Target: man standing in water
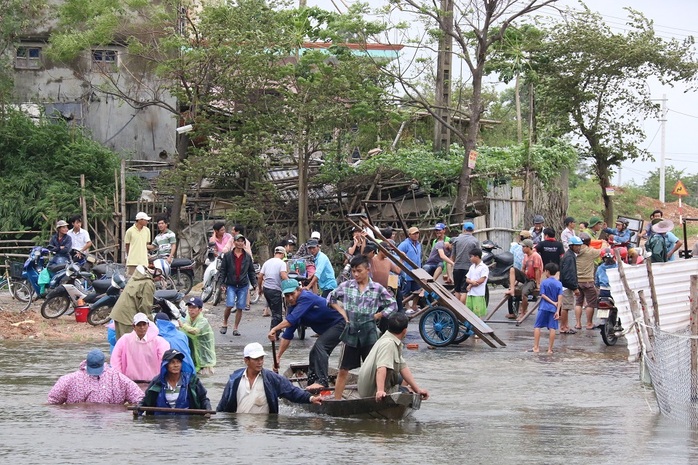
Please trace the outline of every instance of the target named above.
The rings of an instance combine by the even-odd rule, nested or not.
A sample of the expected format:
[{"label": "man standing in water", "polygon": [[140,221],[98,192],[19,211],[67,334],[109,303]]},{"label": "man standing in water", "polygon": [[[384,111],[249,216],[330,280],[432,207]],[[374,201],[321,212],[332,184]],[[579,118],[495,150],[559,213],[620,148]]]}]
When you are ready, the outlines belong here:
[{"label": "man standing in water", "polygon": [[260,343],[251,343],[245,346],[243,354],[246,367],[237,370],[230,376],[216,410],[220,412],[265,414],[270,413],[277,414],[279,409],[278,400],[280,396],[294,403],[307,403],[322,404],[322,398],[319,394],[315,396],[304,390],[292,385],[288,379],[278,374],[263,368],[264,358],[267,354]]},{"label": "man standing in water", "polygon": [[353,257],[350,263],[353,278],[342,283],[328,296],[327,303],[344,317],[347,323],[341,339],[345,343],[340,362],[340,368],[335,386],[335,399],[341,399],[349,371],[361,366],[361,361],[365,359],[378,338],[378,330],[375,323],[398,309],[396,301],[384,287],[369,279],[369,265],[367,257],[363,255]]}]

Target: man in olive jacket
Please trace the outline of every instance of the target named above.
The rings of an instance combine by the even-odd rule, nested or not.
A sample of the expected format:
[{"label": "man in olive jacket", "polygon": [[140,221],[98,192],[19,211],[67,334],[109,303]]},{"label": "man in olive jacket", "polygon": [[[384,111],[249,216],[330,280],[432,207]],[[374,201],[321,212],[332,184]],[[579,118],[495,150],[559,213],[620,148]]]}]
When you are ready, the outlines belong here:
[{"label": "man in olive jacket", "polygon": [[117,340],[122,336],[133,331],[133,319],[137,312],[143,313],[150,317],[154,298],[155,288],[154,279],[159,279],[161,272],[158,268],[147,268],[142,265],[138,265],[122,292],[111,311],[110,318],[114,320]]}]

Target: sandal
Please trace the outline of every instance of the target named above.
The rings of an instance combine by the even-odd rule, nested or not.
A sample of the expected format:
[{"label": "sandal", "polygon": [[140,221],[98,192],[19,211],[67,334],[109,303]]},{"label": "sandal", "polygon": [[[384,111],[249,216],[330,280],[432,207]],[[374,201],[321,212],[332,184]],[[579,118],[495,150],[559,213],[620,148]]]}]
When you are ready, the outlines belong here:
[{"label": "sandal", "polygon": [[241,336],[240,332],[237,330],[233,330],[233,336]]},{"label": "sandal", "polygon": [[221,335],[222,334],[226,334],[227,332],[227,326],[221,326],[220,331],[219,329]]},{"label": "sandal", "polygon": [[578,332],[572,329],[566,329],[568,330],[560,331],[561,334],[575,334]]}]

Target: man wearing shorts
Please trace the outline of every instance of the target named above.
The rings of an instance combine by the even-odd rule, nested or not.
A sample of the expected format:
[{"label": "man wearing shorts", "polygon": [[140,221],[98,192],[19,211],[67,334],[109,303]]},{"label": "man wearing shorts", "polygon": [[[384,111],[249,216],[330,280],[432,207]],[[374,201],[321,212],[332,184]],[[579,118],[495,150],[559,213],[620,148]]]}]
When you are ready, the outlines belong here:
[{"label": "man wearing shorts", "polygon": [[[526,239],[521,243],[524,254],[523,269],[510,268],[510,288],[504,293],[511,296],[515,296],[515,286],[517,282],[522,283],[521,296],[522,298],[520,311],[520,315],[525,315],[528,305],[528,301],[527,296],[538,290],[540,286],[541,279],[543,272],[543,266],[542,259],[538,253],[534,250],[534,245],[532,239]],[[505,316],[511,320],[516,318],[511,308],[510,313]]]},{"label": "man wearing shorts", "polygon": [[327,296],[327,304],[343,315],[347,323],[341,337],[344,344],[343,352],[340,358],[340,367],[335,386],[335,399],[341,399],[349,371],[361,366],[361,361],[367,357],[378,338],[378,330],[375,322],[397,310],[397,303],[390,293],[381,285],[371,280],[369,276],[369,263],[366,256],[361,255],[351,258],[350,265],[353,278],[342,283]]},{"label": "man wearing shorts", "polygon": [[574,310],[576,297],[579,293],[578,285],[576,256],[578,255],[583,244],[580,238],[575,235],[569,238],[568,249],[564,254],[561,260],[560,275],[560,281],[563,287],[563,293],[562,308],[560,314],[560,334],[575,334],[576,330],[569,328],[568,311]]},{"label": "man wearing shorts", "polygon": [[453,268],[453,279],[456,296],[461,302],[465,303],[467,294],[466,287],[467,289],[466,276],[471,266],[470,257],[470,252],[476,248],[480,248],[480,244],[473,234],[475,226],[472,222],[466,221],[463,225],[463,230],[460,235],[451,240],[452,248],[451,257],[454,263]]},{"label": "man wearing shorts", "polygon": [[225,277],[226,291],[226,307],[224,311],[223,323],[220,329],[220,334],[226,334],[228,325],[228,321],[232,308],[235,307],[236,311],[233,336],[241,336],[238,330],[242,315],[242,311],[247,305],[248,294],[249,288],[257,285],[257,279],[253,264],[252,256],[245,251],[246,239],[242,234],[237,234],[233,239],[234,246],[233,251],[222,255],[222,259],[220,271],[221,276]]},{"label": "man wearing shorts", "polygon": [[575,313],[576,329],[582,329],[582,308],[585,307],[586,315],[586,329],[590,330],[594,329],[593,318],[594,310],[597,305],[598,299],[597,291],[594,283],[595,273],[595,262],[598,255],[598,251],[590,247],[591,237],[588,233],[580,233],[579,237],[583,244],[576,258],[578,283],[580,293],[576,297]]}]

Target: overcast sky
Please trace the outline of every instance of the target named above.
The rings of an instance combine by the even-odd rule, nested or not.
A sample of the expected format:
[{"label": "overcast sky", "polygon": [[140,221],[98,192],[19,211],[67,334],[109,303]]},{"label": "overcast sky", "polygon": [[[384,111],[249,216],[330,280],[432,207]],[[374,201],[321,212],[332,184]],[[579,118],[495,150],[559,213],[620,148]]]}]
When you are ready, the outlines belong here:
[{"label": "overcast sky", "polygon": [[[599,12],[610,27],[617,32],[627,30],[627,12],[622,8],[629,6],[641,12],[648,18],[654,21],[655,31],[661,37],[683,39],[690,35],[698,37],[698,0],[586,0],[586,5],[592,10]],[[674,88],[661,86],[657,81],[650,85],[653,99],[661,99],[664,93],[667,97],[666,149],[666,165],[685,170],[689,174],[698,174],[698,149],[695,136],[698,131],[698,92],[684,93],[685,88],[681,86]],[[638,162],[626,163],[622,168],[620,175],[614,178],[614,182],[625,184],[631,181],[641,185],[649,172],[658,168],[661,150],[660,122],[648,119],[645,124],[646,140],[644,147],[655,157],[655,162]],[[346,5],[354,2],[350,0],[308,0],[309,7],[316,5],[328,10],[336,11],[337,7],[346,12]],[[579,8],[579,2],[575,0],[559,0],[557,6]],[[384,0],[367,0],[372,7],[379,7],[388,3]],[[540,11],[545,15],[559,16],[553,9],[548,8]],[[454,73],[457,66],[454,62]]]}]

